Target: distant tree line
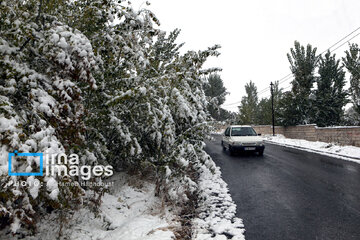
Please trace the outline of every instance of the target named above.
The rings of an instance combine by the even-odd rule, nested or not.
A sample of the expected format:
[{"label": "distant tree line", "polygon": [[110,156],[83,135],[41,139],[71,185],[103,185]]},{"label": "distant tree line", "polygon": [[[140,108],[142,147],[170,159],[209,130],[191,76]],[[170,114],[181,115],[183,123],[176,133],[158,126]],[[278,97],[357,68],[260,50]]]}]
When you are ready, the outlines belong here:
[{"label": "distant tree line", "polygon": [[[287,55],[293,77],[291,84],[291,90],[285,92],[279,85],[279,81],[275,82],[273,91],[274,97],[275,125],[284,125],[284,126],[304,124],[316,124],[319,126],[352,125],[360,125],[360,49],[358,44],[349,44],[349,50],[345,51],[346,56],[340,60],[336,58],[336,55],[328,51],[323,55],[316,55],[317,48],[314,48],[309,44],[305,47],[299,44],[296,40],[294,46]],[[272,123],[271,104],[271,97],[263,98],[259,100],[257,88],[254,83],[251,81],[245,85],[246,95],[242,98],[237,119],[237,123],[242,124],[259,124],[264,125]],[[350,75],[350,83],[349,90],[345,88],[346,83],[345,72],[346,68]],[[345,110],[345,107],[349,102],[352,106]]]}]

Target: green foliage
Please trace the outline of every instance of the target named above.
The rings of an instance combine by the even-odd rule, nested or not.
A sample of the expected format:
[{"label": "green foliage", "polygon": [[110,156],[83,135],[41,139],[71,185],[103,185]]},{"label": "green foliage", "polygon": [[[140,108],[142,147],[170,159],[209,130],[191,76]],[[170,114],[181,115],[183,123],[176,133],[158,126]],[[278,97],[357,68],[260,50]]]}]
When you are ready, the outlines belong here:
[{"label": "green foliage", "polygon": [[297,107],[298,107],[295,102],[293,93],[290,91],[288,91],[284,93],[282,98],[279,102],[279,115],[278,119],[279,119],[281,125],[286,126],[294,126],[298,124],[299,124],[299,122],[297,118],[298,114]]},{"label": "green foliage", "polygon": [[345,73],[342,66],[340,66],[340,60],[336,60],[335,55],[331,56],[330,52],[326,52],[325,57],[320,56],[319,67],[319,71],[318,69],[319,76],[316,80],[317,84],[317,88],[315,91],[314,109],[316,113],[314,121],[318,126],[333,126],[340,125],[344,114],[344,107],[347,102],[347,94],[344,89],[345,83]]},{"label": "green foliage", "polygon": [[[316,123],[319,126],[331,126],[343,124],[352,125],[358,125],[360,121],[360,57],[360,49],[357,44],[351,44],[345,58],[343,58],[344,65],[350,73],[350,87],[349,91],[345,90],[346,81],[345,78],[345,72],[336,57],[328,52],[323,56],[316,56],[316,49],[309,44],[305,47],[301,46],[299,42],[295,41],[294,48],[291,48],[287,56],[290,63],[290,68],[294,77],[291,90],[284,93],[279,88],[279,82],[275,82],[274,87],[274,99],[275,125],[291,126],[292,125]],[[272,124],[271,107],[271,98],[267,98],[261,99],[258,103],[255,84],[251,83],[246,85],[247,96],[243,97],[239,110],[239,124],[256,124],[267,125]],[[348,102],[347,95],[351,95],[353,106],[344,114],[344,108]],[[316,69],[320,77],[314,76]],[[316,83],[316,87],[314,89],[314,83]]]},{"label": "green foliage", "polygon": [[[272,105],[271,100],[272,102],[271,96],[268,98],[264,98],[259,101],[257,108],[257,124],[262,125],[272,125]],[[280,112],[279,108],[280,102],[283,96],[282,90],[283,89],[279,87],[279,81],[275,81],[273,88],[274,109],[275,122],[275,126],[280,124],[280,119],[279,121],[280,116]]]},{"label": "green foliage", "polygon": [[239,107],[239,113],[238,120],[239,124],[256,124],[257,122],[257,107],[258,103],[257,88],[254,83],[251,81],[245,85],[246,94],[247,95],[242,98],[241,103]]},{"label": "green foliage", "polygon": [[223,83],[223,81],[220,76],[221,75],[215,74],[211,74],[207,79],[207,83],[204,84],[204,89],[206,97],[207,96],[209,104],[208,105],[208,110],[212,118],[216,119],[214,120],[222,121],[226,120],[230,118],[230,113],[226,110],[220,107],[225,101],[225,98],[228,93]]},{"label": "green foliage", "polygon": [[[156,28],[159,22],[151,11],[144,9],[136,11],[126,2],[109,0],[45,1],[15,1],[5,0],[0,3],[0,126],[1,156],[16,149],[23,152],[77,153],[83,157],[81,164],[92,165],[99,163],[110,164],[118,170],[143,172],[144,168],[155,177],[159,195],[168,200],[184,205],[195,193],[197,186],[191,173],[203,167],[203,139],[208,130],[207,99],[203,89],[205,77],[219,69],[203,69],[203,65],[209,56],[219,56],[218,44],[203,51],[190,51],[180,55],[181,44],[175,43],[180,31],[176,30],[168,34]],[[9,181],[20,179],[7,177],[5,166],[0,166],[0,223],[5,219],[12,227],[12,232],[17,233],[18,221],[24,227],[35,229],[35,213],[45,214],[46,209],[64,210],[77,208],[86,201],[85,189],[57,184],[61,182],[75,182],[79,179],[56,177],[40,177],[36,179],[45,184],[41,188],[9,186]],[[15,170],[28,169],[39,170],[39,163],[20,160],[14,163]],[[99,205],[104,189],[94,189],[94,208]],[[218,101],[223,102],[223,98],[219,97]]]},{"label": "green foliage", "polygon": [[352,44],[349,46],[349,50],[345,51],[346,55],[343,59],[344,66],[346,67],[350,74],[350,86],[349,93],[351,97],[353,105],[355,111],[360,115],[360,49],[358,45],[359,44]]},{"label": "green foliage", "polygon": [[272,111],[271,98],[262,98],[259,102],[256,109],[256,124],[261,125],[271,125],[272,123]]},{"label": "green foliage", "polygon": [[311,89],[315,80],[314,73],[318,61],[318,57],[316,56],[316,52],[317,48],[313,48],[309,43],[307,46],[305,51],[305,46],[301,46],[299,42],[295,40],[294,47],[290,49],[290,53],[286,54],[290,63],[290,68],[295,78],[292,83],[292,89],[293,93],[303,95],[305,96],[310,94]]},{"label": "green foliage", "polygon": [[355,111],[354,106],[352,106],[346,110],[344,116],[344,124],[346,125],[353,126],[360,125],[360,114]]},{"label": "green foliage", "polygon": [[[47,153],[60,152],[85,154],[86,149],[83,134],[85,126],[82,120],[85,114],[81,94],[85,89],[96,89],[95,81],[91,72],[94,67],[93,61],[95,57],[91,49],[86,48],[88,41],[85,36],[76,30],[57,21],[46,13],[45,3],[36,1],[3,1],[0,5],[2,15],[0,33],[0,73],[1,77],[0,86],[0,118],[2,124],[0,128],[1,157],[5,159],[6,153],[16,150],[20,152],[42,152]],[[75,209],[83,200],[84,191],[79,187],[59,187],[58,183],[77,180],[60,177],[8,177],[6,171],[0,170],[0,177],[1,191],[0,206],[8,218],[8,224],[12,224],[12,232],[15,233],[18,229],[19,224],[33,230],[36,222],[35,214],[44,214],[46,209]],[[32,159],[26,161],[22,159],[13,160],[13,172],[28,170],[39,171],[39,163]],[[60,40],[67,41],[69,47],[65,47],[53,41],[54,36],[64,34]],[[16,181],[27,181],[28,185],[23,186],[15,185]],[[39,181],[43,183],[42,187],[33,186],[34,181]]]},{"label": "green foliage", "polygon": [[207,79],[207,83],[204,87],[205,95],[213,99],[215,98],[217,100],[217,104],[220,105],[224,103],[225,101],[225,96],[229,93],[225,90],[227,89],[224,87],[223,81],[220,76],[221,75],[215,74],[211,74]]},{"label": "green foliage", "polygon": [[316,48],[313,48],[309,43],[306,47],[301,46],[299,42],[295,41],[294,46],[287,55],[288,59],[290,63],[290,67],[291,71],[294,76],[294,80],[292,82],[292,88],[291,93],[287,94],[286,99],[286,104],[282,104],[282,123],[286,125],[307,124],[311,122],[313,118],[312,102],[310,98],[311,90],[315,81],[314,73],[318,62],[318,58],[316,54]]}]

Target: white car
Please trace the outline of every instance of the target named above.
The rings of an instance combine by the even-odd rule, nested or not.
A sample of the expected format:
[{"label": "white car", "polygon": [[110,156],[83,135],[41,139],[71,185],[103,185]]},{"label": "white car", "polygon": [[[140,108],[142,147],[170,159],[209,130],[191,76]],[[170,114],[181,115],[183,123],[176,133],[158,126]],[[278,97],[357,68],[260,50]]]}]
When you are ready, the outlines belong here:
[{"label": "white car", "polygon": [[228,149],[231,155],[235,152],[245,152],[250,151],[257,152],[261,156],[262,156],[265,148],[263,140],[255,131],[251,126],[245,125],[233,125],[228,127],[225,131],[223,135],[221,144],[222,144],[224,150]]}]

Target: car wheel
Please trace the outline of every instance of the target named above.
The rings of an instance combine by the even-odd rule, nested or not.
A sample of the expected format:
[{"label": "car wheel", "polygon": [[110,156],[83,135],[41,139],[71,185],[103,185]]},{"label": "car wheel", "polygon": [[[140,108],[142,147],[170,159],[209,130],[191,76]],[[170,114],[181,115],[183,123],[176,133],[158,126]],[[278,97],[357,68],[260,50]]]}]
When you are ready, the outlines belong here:
[{"label": "car wheel", "polygon": [[230,145],[229,146],[229,152],[232,157],[234,155],[234,151]]},{"label": "car wheel", "polygon": [[260,151],[258,152],[259,156],[263,156],[264,151]]},{"label": "car wheel", "polygon": [[226,146],[225,148],[224,144],[222,140],[221,143],[223,151],[226,151]]}]

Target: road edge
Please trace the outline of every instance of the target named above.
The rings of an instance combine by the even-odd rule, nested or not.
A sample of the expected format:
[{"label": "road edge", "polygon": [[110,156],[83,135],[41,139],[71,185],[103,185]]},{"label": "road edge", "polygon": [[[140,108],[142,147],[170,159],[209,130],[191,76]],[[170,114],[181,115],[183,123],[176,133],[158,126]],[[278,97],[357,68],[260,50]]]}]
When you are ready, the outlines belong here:
[{"label": "road edge", "polygon": [[273,141],[266,139],[263,140],[267,143],[286,147],[296,149],[314,153],[327,156],[352,162],[359,164],[360,164],[360,158],[356,157],[351,157],[344,155],[334,153],[330,153],[328,152],[315,149],[308,148],[300,146],[283,143],[278,143],[280,142]]}]

